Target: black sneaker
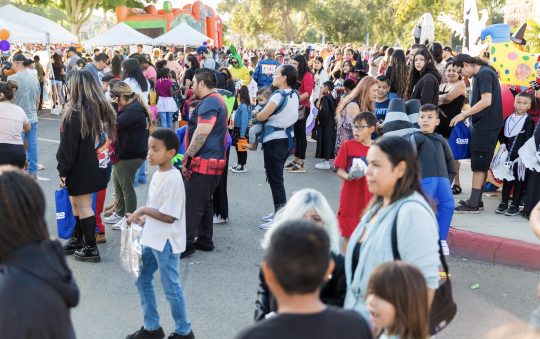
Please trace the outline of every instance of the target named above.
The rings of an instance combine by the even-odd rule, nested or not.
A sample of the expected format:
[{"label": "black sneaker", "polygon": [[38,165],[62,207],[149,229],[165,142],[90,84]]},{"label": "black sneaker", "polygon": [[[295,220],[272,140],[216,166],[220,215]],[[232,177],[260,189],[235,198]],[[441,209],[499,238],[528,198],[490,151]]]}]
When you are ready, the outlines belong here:
[{"label": "black sneaker", "polygon": [[467,204],[461,204],[461,205],[455,208],[455,213],[458,214],[478,214],[480,209],[478,208],[480,207],[473,207]]},{"label": "black sneaker", "polygon": [[504,214],[507,216],[514,216],[518,215],[520,211],[518,207],[517,207],[512,204]]},{"label": "black sneaker", "polygon": [[[478,206],[479,210],[484,210],[484,205],[483,201],[480,201]],[[469,204],[468,203],[468,201],[462,200],[461,199],[458,203],[461,205]]]},{"label": "black sneaker", "polygon": [[72,255],[76,252],[75,251],[81,250],[84,246],[83,242],[75,239],[74,238],[70,238],[69,240],[63,247],[65,255]]},{"label": "black sneaker", "polygon": [[181,253],[181,259],[188,257],[195,253],[196,249],[194,245],[192,244],[187,244],[185,251]]},{"label": "black sneaker", "polygon": [[197,250],[205,251],[206,252],[210,252],[214,250],[214,245],[212,244],[208,245],[204,245],[197,242],[195,242],[194,245]]},{"label": "black sneaker", "polygon": [[74,259],[78,261],[90,262],[94,262],[95,263],[100,262],[100,255],[98,250],[96,246],[86,246],[79,250],[75,251],[74,255]]},{"label": "black sneaker", "polygon": [[146,330],[143,325],[143,327],[132,334],[127,336],[126,335],[126,339],[163,339],[165,336],[163,329],[160,326],[157,330],[151,331]]},{"label": "black sneaker", "polygon": [[182,335],[172,332],[168,337],[168,339],[195,339],[195,337],[193,331],[190,331],[190,333],[186,335]]},{"label": "black sneaker", "polygon": [[508,204],[506,203],[501,202],[495,211],[495,213],[500,214],[504,214],[508,208]]}]

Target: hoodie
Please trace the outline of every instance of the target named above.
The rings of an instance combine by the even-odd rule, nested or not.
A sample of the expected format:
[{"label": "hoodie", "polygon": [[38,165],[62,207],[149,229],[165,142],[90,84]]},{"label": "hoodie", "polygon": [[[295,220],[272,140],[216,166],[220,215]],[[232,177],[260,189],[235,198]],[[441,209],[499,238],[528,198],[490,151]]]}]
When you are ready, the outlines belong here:
[{"label": "hoodie", "polygon": [[76,306],[79,301],[79,291],[72,274],[67,265],[61,244],[57,241],[46,241],[30,244],[16,250],[0,264],[0,338],[49,339],[68,339],[75,338],[75,334],[70,317],[70,309]]},{"label": "hoodie", "polygon": [[277,61],[273,59],[268,58],[263,60],[259,62],[255,70],[253,75],[253,79],[257,82],[258,88],[266,87],[270,87],[272,84],[274,75],[277,69],[281,64]]},{"label": "hoodie", "polygon": [[238,63],[237,67],[236,67],[231,64],[230,64],[228,68],[231,73],[233,79],[241,80],[243,81],[243,85],[247,86],[250,82],[250,77],[248,68],[244,65],[243,64],[240,56],[234,54],[230,57],[236,59]]},{"label": "hoodie", "polygon": [[428,70],[423,74],[414,87],[410,99],[419,99],[422,105],[430,103],[437,106],[438,104],[439,88],[441,77],[437,70]]}]

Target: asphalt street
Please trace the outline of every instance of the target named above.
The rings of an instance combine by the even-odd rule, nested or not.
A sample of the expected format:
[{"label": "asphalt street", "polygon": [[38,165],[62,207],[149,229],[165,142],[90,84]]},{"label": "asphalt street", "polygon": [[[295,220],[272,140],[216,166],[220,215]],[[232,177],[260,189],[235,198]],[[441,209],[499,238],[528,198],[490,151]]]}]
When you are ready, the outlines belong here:
[{"label": "asphalt street", "polygon": [[[260,241],[264,232],[257,227],[261,222],[259,218],[272,210],[270,188],[266,185],[261,152],[249,152],[247,167],[249,172],[242,174],[229,173],[228,193],[229,197],[230,219],[228,223],[214,226],[214,235],[216,250],[210,253],[198,252],[190,258],[181,261],[181,278],[187,301],[189,316],[198,339],[214,339],[231,338],[243,328],[252,323],[257,284],[257,276],[262,255]],[[536,296],[536,287],[540,281],[540,273],[527,271],[511,267],[499,266],[452,257],[449,262],[455,297],[459,309],[457,317],[437,338],[479,338],[488,331],[504,323],[528,320],[531,311],[539,305],[539,300]],[[142,317],[133,277],[121,268],[119,257],[120,232],[107,227],[107,244],[99,245],[102,262],[98,264],[80,263],[68,257],[68,263],[73,271],[81,292],[80,304],[73,310],[72,318],[79,339],[97,339],[122,338],[142,326]],[[47,220],[51,234],[56,235],[54,204],[54,192],[58,186],[55,155],[58,147],[59,133],[59,117],[41,112],[38,131],[39,161],[46,168],[39,173],[40,184],[47,198]],[[285,174],[287,195],[306,187],[317,189],[324,193],[333,208],[337,209],[341,184],[334,172],[315,170],[314,145],[309,143],[307,157],[308,172],[304,174]],[[157,276],[156,285],[161,322],[167,334],[175,328]],[[147,194],[148,184],[136,188],[139,205],[144,204]],[[231,163],[236,159],[235,151],[231,151]],[[479,289],[470,289],[475,284],[479,284]],[[112,190],[106,201],[112,200]]]}]

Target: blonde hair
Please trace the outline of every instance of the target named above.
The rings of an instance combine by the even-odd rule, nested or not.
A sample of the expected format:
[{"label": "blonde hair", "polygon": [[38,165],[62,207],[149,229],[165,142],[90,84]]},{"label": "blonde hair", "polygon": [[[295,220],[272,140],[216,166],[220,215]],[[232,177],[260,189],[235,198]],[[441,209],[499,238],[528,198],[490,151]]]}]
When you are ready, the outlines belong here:
[{"label": "blonde hair", "polygon": [[134,92],[132,88],[126,82],[122,81],[118,81],[114,86],[111,91],[112,94],[115,94],[120,97],[123,97],[127,99],[133,99],[145,108],[147,117],[151,122],[151,115],[148,107],[141,94]]},{"label": "blonde hair", "polygon": [[377,84],[377,78],[370,76],[366,76],[359,82],[349,95],[345,96],[340,102],[336,110],[336,121],[339,127],[341,121],[341,117],[343,112],[346,108],[349,103],[354,102],[358,104],[360,112],[370,111],[371,112],[375,112],[375,103],[370,101],[369,96],[369,90],[373,85]]},{"label": "blonde hair", "polygon": [[330,239],[330,250],[339,254],[339,235],[336,216],[323,194],[316,190],[307,188],[294,193],[285,206],[280,210],[276,214],[273,227],[267,231],[262,241],[262,247],[266,250],[269,246],[272,235],[280,226],[283,222],[298,219],[303,219],[306,212],[311,209],[314,209],[321,219],[324,227]]}]

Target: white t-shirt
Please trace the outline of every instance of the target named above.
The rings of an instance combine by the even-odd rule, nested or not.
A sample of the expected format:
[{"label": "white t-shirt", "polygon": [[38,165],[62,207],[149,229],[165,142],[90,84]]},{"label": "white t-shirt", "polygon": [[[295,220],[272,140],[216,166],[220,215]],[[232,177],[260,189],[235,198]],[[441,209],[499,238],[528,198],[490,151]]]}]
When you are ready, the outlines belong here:
[{"label": "white t-shirt", "polygon": [[143,97],[144,102],[148,103],[148,93],[150,89],[150,84],[147,79],[147,91],[143,92],[140,86],[137,81],[133,78],[127,78],[123,80],[123,81],[130,86],[133,91],[139,94]]},{"label": "white t-shirt", "polygon": [[[297,95],[293,94],[293,95],[288,97],[287,104],[282,111],[276,114],[273,114],[267,119],[266,124],[270,126],[281,128],[285,129],[293,125],[298,119],[299,99]],[[287,138],[286,132],[283,130],[281,131],[276,131],[267,136],[263,139],[263,143],[272,140],[278,139]],[[282,95],[279,93],[274,93],[271,97],[269,101],[273,102],[277,107],[281,101]],[[289,95],[292,89],[286,89],[285,92]]]},{"label": "white t-shirt", "polygon": [[181,253],[186,249],[186,228],[185,205],[185,192],[183,180],[179,170],[174,168],[164,172],[156,171],[153,176],[150,182],[147,205],[148,207],[157,209],[162,213],[175,218],[174,222],[170,224],[162,222],[147,216],[141,241],[142,246],[147,246],[158,251],[163,251],[167,241],[171,243],[172,252],[176,254]]},{"label": "white t-shirt", "polygon": [[23,145],[22,137],[23,127],[24,122],[28,122],[26,114],[22,108],[8,101],[0,102],[0,143],[7,144]]},{"label": "white t-shirt", "polygon": [[314,87],[311,96],[310,101],[313,105],[318,98],[319,100],[320,92],[322,91],[323,85],[325,82],[329,81],[329,76],[326,70],[322,69],[318,75],[317,73],[314,77]]}]

